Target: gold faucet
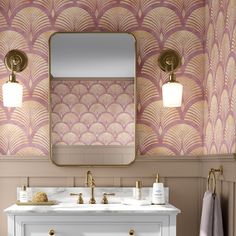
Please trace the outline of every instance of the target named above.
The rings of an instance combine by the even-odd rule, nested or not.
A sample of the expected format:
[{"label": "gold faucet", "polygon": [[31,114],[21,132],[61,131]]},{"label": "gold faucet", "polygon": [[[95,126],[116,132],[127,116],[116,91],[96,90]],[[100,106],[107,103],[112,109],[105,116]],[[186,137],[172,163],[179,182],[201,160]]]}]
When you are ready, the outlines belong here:
[{"label": "gold faucet", "polygon": [[92,175],[91,171],[87,171],[86,179],[86,183],[87,187],[91,187],[91,197],[89,203],[92,204],[96,204],[96,199],[95,201],[94,195],[95,181]]}]

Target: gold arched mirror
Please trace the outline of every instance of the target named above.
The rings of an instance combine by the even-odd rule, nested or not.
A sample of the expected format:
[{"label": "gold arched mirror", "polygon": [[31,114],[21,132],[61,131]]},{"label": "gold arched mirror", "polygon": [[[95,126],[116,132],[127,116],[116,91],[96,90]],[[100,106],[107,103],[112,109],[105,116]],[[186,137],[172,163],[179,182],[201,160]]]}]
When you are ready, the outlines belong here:
[{"label": "gold arched mirror", "polygon": [[51,145],[51,158],[54,163],[60,166],[73,165],[127,165],[133,162],[135,158],[135,116],[136,110],[135,100],[136,74],[136,41],[132,34],[124,33],[54,33],[50,39],[50,54],[49,58],[50,72]]}]

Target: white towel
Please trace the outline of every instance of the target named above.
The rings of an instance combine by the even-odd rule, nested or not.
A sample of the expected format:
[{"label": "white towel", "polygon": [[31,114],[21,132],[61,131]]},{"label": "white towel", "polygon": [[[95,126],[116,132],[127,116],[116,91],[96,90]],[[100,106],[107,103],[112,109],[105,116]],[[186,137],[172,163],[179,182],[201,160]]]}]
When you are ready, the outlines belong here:
[{"label": "white towel", "polygon": [[200,236],[224,236],[223,231],[222,216],[220,202],[218,197],[217,196],[213,196],[212,192],[208,191],[206,191],[204,195],[203,201],[202,212],[200,230]]}]

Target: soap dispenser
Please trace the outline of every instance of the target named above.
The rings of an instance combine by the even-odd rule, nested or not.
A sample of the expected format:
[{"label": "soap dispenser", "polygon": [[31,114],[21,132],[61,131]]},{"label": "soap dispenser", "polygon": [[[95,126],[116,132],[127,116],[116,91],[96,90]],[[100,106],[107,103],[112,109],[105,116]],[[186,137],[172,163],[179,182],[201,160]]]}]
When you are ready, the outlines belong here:
[{"label": "soap dispenser", "polygon": [[27,190],[25,185],[23,185],[21,189],[19,194],[20,196],[19,197],[19,201],[23,203],[28,202],[28,195]]},{"label": "soap dispenser", "polygon": [[136,185],[135,189],[134,196],[136,200],[141,200],[142,198],[142,182],[140,181],[136,181]]},{"label": "soap dispenser", "polygon": [[159,174],[158,173],[156,177],[156,181],[157,182],[153,183],[152,200],[152,203],[155,204],[165,204],[165,200],[164,187],[163,183],[160,183],[159,178]]}]

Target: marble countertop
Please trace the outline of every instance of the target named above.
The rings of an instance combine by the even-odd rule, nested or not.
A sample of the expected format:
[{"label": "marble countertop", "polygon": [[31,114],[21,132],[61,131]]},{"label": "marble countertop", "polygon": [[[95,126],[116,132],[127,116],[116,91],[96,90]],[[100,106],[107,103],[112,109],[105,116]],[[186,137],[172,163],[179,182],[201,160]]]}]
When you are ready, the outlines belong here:
[{"label": "marble countertop", "polygon": [[104,215],[113,213],[126,214],[154,214],[159,215],[168,214],[172,214],[176,215],[176,214],[180,213],[180,210],[173,206],[169,204],[161,205],[152,205],[140,206],[134,205],[112,204],[95,204],[93,205],[89,204],[85,204],[81,205],[72,203],[60,203],[55,205],[49,206],[19,206],[15,204],[4,210],[7,214],[12,215],[97,215],[101,214]]},{"label": "marble countertop", "polygon": [[[154,214],[158,215],[163,214],[177,214],[181,211],[168,203],[169,198],[168,193],[168,188],[165,189],[166,197],[166,205],[151,205],[151,200],[152,188],[142,188],[142,199],[150,204],[142,205],[133,198],[133,192],[134,188],[128,188],[130,187],[122,188],[107,188],[95,187],[95,197],[98,203],[100,203],[104,192],[109,193],[115,193],[115,196],[108,196],[109,204],[88,204],[89,200],[91,196],[91,189],[82,187],[68,188],[39,188],[27,188],[28,194],[32,197],[37,192],[42,191],[46,193],[49,200],[57,201],[57,204],[49,206],[38,206],[34,205],[20,206],[15,204],[4,210],[6,214],[11,215],[80,215],[92,215],[94,214],[99,215],[104,215],[113,213],[126,214],[132,213],[139,214]],[[84,204],[76,204],[78,196],[71,196],[70,193],[83,193]],[[122,203],[124,199],[131,200],[132,205],[126,205]],[[19,195],[20,187],[17,190],[17,200],[19,200]]]},{"label": "marble countertop", "polygon": [[[82,193],[84,201],[84,203],[88,203],[91,196],[91,189],[87,187],[64,187],[66,188],[60,187],[34,187],[32,188],[27,188],[28,193],[29,197],[30,195],[29,200],[31,200],[33,195],[37,192],[45,192],[47,195],[49,200],[51,200],[63,203],[76,203],[78,198],[78,196],[72,196],[69,194],[74,193]],[[97,203],[100,203],[102,199],[103,195],[103,193],[113,193],[116,195],[114,196],[110,196],[108,197],[109,203],[121,203],[122,199],[127,198],[133,198],[134,194],[134,188],[128,187],[95,187],[94,191],[94,195]],[[152,188],[148,187],[143,187],[141,191],[142,191],[142,199],[151,201],[152,195]],[[165,187],[165,195],[166,203],[169,203],[169,189]],[[17,200],[19,200],[19,192],[21,188],[17,188]]]}]

